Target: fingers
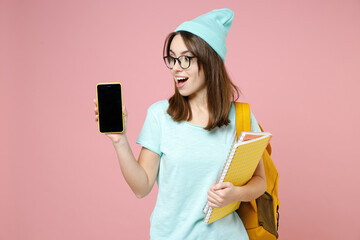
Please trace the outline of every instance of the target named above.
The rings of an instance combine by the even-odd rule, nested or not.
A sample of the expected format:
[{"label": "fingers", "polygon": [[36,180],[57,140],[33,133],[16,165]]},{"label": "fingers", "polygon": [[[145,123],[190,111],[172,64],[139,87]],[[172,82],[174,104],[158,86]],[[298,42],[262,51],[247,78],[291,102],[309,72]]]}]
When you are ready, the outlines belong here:
[{"label": "fingers", "polygon": [[233,185],[232,183],[228,182],[222,182],[220,183],[214,185],[216,186],[213,186],[214,191],[215,190],[219,190],[232,187]]},{"label": "fingers", "polygon": [[210,196],[216,200],[219,201],[224,198],[224,196],[225,192],[220,190],[221,191],[216,190],[212,188],[210,188],[208,192],[208,196]]},{"label": "fingers", "polygon": [[209,197],[208,198],[208,206],[214,208],[221,208],[221,204],[217,201]]},{"label": "fingers", "polygon": [[209,206],[211,207],[220,208],[226,205],[231,202],[229,198],[233,184],[229,182],[222,182],[217,184],[215,183],[211,186],[208,192],[208,198],[207,198]]},{"label": "fingers", "polygon": [[96,115],[97,113],[98,115],[98,110],[97,103],[95,99],[93,99],[93,101],[95,105],[94,111]]},{"label": "fingers", "polygon": [[127,110],[125,106],[123,106],[122,109],[123,115],[126,120],[128,115],[128,114]]},{"label": "fingers", "polygon": [[207,201],[208,199],[208,205],[211,207],[216,208],[220,208],[225,206],[225,202],[224,199],[216,199],[209,196],[208,195]]},{"label": "fingers", "polygon": [[96,99],[93,99],[93,101],[95,105],[94,111],[95,115],[95,122],[98,122],[98,110],[97,103]]},{"label": "fingers", "polygon": [[127,121],[128,113],[126,108],[124,107],[126,106],[123,106],[122,110],[123,112],[123,117],[125,130],[127,127]]},{"label": "fingers", "polygon": [[219,208],[223,206],[224,200],[222,192],[218,191],[215,190],[216,183],[214,183],[210,188],[208,192],[208,198],[207,196],[208,204],[209,206],[215,208]]},{"label": "fingers", "polygon": [[209,206],[214,207],[221,207],[224,203],[224,198],[221,196],[210,190],[208,192],[208,198],[207,198]]}]

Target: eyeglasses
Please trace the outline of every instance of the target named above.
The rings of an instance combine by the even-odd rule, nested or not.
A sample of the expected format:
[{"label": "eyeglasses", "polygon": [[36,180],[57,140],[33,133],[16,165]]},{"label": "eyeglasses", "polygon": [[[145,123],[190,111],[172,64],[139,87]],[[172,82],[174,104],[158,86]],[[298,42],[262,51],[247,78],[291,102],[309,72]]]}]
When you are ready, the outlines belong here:
[{"label": "eyeglasses", "polygon": [[178,61],[180,66],[182,69],[186,69],[190,67],[191,60],[197,57],[191,56],[193,57],[187,56],[180,56],[177,58],[170,56],[165,56],[164,59],[164,61],[166,65],[169,69],[171,69],[175,66],[176,62],[177,61]]}]

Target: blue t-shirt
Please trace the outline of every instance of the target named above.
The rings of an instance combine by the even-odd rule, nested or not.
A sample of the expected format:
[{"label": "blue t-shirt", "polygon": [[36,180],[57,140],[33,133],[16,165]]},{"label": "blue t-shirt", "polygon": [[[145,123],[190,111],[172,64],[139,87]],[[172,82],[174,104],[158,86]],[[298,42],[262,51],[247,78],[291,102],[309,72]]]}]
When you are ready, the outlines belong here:
[{"label": "blue t-shirt", "polygon": [[[179,123],[172,120],[166,111],[169,105],[168,101],[164,100],[153,104],[148,110],[145,122],[138,138],[137,143],[161,156],[157,182],[159,188],[156,205],[150,219],[151,223],[150,236],[152,240],[183,240],[202,239],[213,240],[236,239],[248,239],[246,231],[236,212],[208,225],[203,222],[204,214],[203,209],[207,202],[207,193],[210,187],[217,179],[236,137],[235,120],[235,107],[233,103],[229,115],[231,123],[227,126],[217,127],[209,132],[202,127],[183,121]],[[261,131],[253,114],[251,112],[251,121],[252,131],[257,132]]]}]

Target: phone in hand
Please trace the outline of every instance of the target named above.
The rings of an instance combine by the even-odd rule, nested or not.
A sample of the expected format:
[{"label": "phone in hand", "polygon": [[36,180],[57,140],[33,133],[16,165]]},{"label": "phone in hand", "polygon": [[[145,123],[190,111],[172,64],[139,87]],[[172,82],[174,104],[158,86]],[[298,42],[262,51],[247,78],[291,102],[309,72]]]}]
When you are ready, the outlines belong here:
[{"label": "phone in hand", "polygon": [[99,119],[98,117],[99,131],[101,133],[120,133],[124,131],[124,123],[122,109],[122,88],[121,83],[115,82],[113,83],[101,83],[97,84],[97,101],[98,111]]}]

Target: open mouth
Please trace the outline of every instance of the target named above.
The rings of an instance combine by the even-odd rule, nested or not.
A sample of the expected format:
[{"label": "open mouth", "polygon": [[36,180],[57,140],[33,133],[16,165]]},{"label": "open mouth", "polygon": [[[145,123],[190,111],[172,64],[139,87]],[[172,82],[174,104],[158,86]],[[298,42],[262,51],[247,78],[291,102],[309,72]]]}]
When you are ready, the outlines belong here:
[{"label": "open mouth", "polygon": [[183,87],[186,83],[188,79],[188,77],[180,77],[176,78],[176,86],[179,88]]}]

